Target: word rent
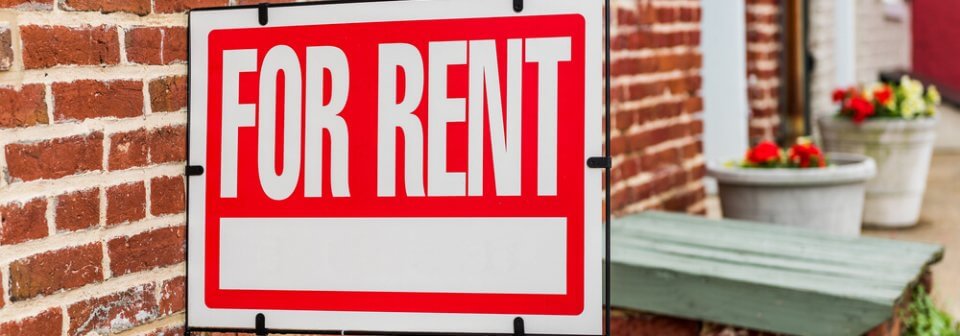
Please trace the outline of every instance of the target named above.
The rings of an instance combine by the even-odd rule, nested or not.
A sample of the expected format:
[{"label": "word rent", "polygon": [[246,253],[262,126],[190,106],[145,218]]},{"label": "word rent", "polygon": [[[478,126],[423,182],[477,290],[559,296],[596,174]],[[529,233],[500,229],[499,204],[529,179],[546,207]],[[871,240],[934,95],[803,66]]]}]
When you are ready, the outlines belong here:
[{"label": "word rent", "polygon": [[[383,43],[378,45],[376,84],[378,92],[376,118],[376,196],[391,197],[398,195],[398,155],[403,155],[402,177],[405,196],[483,196],[484,142],[490,141],[496,195],[519,196],[521,189],[521,120],[523,65],[528,62],[537,65],[537,88],[536,183],[538,196],[557,195],[557,145],[558,75],[559,63],[571,61],[571,39],[566,37],[507,39],[505,63],[498,58],[497,42],[492,40],[430,42],[425,56],[413,45],[401,43]],[[258,68],[258,52],[255,48],[223,51],[222,137],[220,197],[237,198],[239,135],[241,128],[255,127],[257,136],[257,173],[264,193],[273,200],[285,200],[293,194],[302,176],[304,197],[322,197],[324,173],[329,174],[332,197],[347,197],[351,194],[349,156],[362,153],[349,153],[350,127],[343,117],[350,94],[351,70],[348,56],[339,48],[331,46],[307,46],[304,60],[288,45],[276,45],[269,49]],[[468,139],[466,145],[467,159],[466,172],[450,172],[447,166],[448,126],[452,123],[466,123]],[[464,64],[468,70],[467,98],[450,97],[448,93],[449,67]],[[240,78],[242,73],[256,73],[259,77],[257,104],[240,104]],[[329,172],[324,172],[324,131],[329,134]],[[427,114],[425,123],[413,113],[424,104]],[[505,68],[505,90],[501,90],[501,71]],[[398,150],[397,136],[403,139],[402,153]],[[281,143],[278,147],[278,126],[282,126]]]}]

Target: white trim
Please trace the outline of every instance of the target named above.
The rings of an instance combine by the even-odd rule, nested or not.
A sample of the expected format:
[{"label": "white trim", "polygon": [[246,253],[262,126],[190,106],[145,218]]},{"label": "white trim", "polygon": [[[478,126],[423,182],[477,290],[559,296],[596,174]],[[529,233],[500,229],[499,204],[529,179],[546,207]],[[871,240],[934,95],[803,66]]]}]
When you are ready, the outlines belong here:
[{"label": "white trim", "polygon": [[856,70],[856,1],[850,0],[834,1],[834,30],[835,84],[836,87],[845,87],[857,84]]}]

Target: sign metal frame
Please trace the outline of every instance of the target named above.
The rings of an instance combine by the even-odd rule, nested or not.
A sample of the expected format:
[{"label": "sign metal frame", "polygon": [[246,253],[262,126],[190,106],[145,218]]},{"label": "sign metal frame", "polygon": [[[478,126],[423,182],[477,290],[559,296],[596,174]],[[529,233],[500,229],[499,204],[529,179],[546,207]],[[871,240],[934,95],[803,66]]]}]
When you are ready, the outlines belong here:
[{"label": "sign metal frame", "polygon": [[[603,126],[604,140],[602,157],[591,157],[584,163],[590,169],[604,169],[603,182],[604,189],[603,218],[603,248],[602,303],[603,315],[602,336],[610,336],[610,253],[611,193],[610,189],[611,181],[612,159],[610,144],[610,129],[611,125],[610,106],[611,65],[610,60],[610,23],[611,17],[610,0],[595,0],[604,2],[602,17],[603,25],[603,88],[602,92],[603,108]],[[485,335],[553,335],[551,334],[525,333],[523,318],[518,317],[514,320],[513,333],[436,332],[377,331],[357,330],[313,330],[273,329],[265,327],[263,315],[259,313],[251,323],[252,328],[223,328],[191,327],[189,314],[185,314],[184,325],[186,335],[192,335],[199,332],[235,332],[265,334],[360,335],[407,336],[412,335],[455,335],[462,336]],[[320,6],[367,3],[424,1],[444,1],[442,0],[329,0],[320,2],[304,3],[288,3],[248,5],[238,6],[198,8],[192,9],[187,15],[192,16],[192,12],[221,11],[258,9],[258,19],[261,26],[267,25],[269,18],[269,9],[282,7]],[[200,165],[191,165],[190,158],[191,111],[193,102],[190,97],[191,93],[190,88],[193,68],[188,62],[187,83],[187,98],[188,102],[186,151],[187,163],[185,168],[186,182],[186,200],[185,204],[186,220],[186,260],[189,260],[190,183],[192,177],[204,175],[204,167]],[[188,23],[187,32],[187,59],[191,60],[191,28]],[[524,0],[512,0],[514,12],[523,12]],[[185,310],[189,312],[190,290],[185,290]],[[598,336],[596,335],[561,334],[565,336]],[[190,278],[190,266],[186,271],[186,279]]]}]

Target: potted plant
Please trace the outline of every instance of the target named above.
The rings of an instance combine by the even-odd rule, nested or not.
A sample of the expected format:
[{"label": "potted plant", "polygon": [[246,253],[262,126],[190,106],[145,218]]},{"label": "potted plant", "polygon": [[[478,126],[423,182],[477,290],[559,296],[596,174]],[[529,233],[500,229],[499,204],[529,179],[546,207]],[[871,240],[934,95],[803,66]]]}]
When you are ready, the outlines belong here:
[{"label": "potted plant", "polygon": [[863,155],[832,153],[824,155],[820,149],[806,138],[801,138],[786,152],[772,142],[766,141],[749,150],[743,161],[719,165],[708,163],[708,174],[717,179],[720,201],[724,217],[808,228],[839,235],[856,236],[860,234],[862,210],[866,180],[874,176],[876,169],[873,160]]},{"label": "potted plant", "polygon": [[925,89],[921,83],[905,76],[897,83],[876,83],[860,88],[856,87],[835,90],[833,99],[839,104],[839,112],[834,116],[827,116],[819,119],[820,133],[825,149],[829,151],[864,154],[874,159],[878,168],[877,177],[868,183],[864,211],[864,223],[871,226],[892,227],[907,227],[915,225],[918,221],[935,138],[936,107],[940,102],[940,95],[935,87],[930,86]]}]

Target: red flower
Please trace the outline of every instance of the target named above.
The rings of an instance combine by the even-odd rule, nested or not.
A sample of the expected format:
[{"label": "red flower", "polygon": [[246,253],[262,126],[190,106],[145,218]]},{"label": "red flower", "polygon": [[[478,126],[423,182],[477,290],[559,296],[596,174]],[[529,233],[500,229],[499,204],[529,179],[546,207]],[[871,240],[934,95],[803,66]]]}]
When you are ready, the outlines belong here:
[{"label": "red flower", "polygon": [[810,142],[801,142],[792,146],[788,154],[789,161],[794,165],[801,168],[818,167],[826,167],[826,161],[820,149]]},{"label": "red flower", "polygon": [[888,85],[884,85],[881,87],[874,91],[874,96],[878,103],[884,105],[888,103],[892,97],[892,88]]},{"label": "red flower", "polygon": [[857,96],[847,101],[844,107],[844,109],[849,111],[853,113],[852,117],[854,122],[858,124],[863,122],[867,118],[875,113],[875,109],[874,105],[864,98],[859,96]]},{"label": "red flower", "polygon": [[837,88],[833,92],[832,98],[835,103],[841,102],[846,96],[847,94],[847,90]]},{"label": "red flower", "polygon": [[770,141],[763,141],[747,152],[746,160],[750,163],[760,165],[771,163],[774,163],[780,159],[780,148],[774,143]]}]

